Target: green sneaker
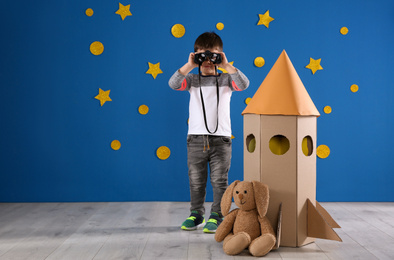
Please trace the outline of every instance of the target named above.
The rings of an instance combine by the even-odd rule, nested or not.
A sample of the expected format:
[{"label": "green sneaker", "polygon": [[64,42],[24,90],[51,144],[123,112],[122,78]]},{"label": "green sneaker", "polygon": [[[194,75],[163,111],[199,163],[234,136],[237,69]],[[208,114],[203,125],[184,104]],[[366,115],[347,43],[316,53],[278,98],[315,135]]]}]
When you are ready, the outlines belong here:
[{"label": "green sneaker", "polygon": [[223,219],[218,213],[214,212],[212,212],[209,218],[209,219],[203,229],[203,232],[206,233],[215,233],[218,227],[223,220]]},{"label": "green sneaker", "polygon": [[204,216],[202,216],[196,211],[192,211],[190,217],[187,218],[182,224],[181,229],[189,231],[195,230],[201,225],[205,223],[205,221]]}]

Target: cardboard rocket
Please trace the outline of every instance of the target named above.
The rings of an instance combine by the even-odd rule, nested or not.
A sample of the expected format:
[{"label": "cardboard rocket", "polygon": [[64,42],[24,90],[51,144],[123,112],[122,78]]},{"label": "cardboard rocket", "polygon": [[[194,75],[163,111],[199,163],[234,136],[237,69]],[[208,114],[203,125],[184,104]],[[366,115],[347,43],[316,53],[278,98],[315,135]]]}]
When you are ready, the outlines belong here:
[{"label": "cardboard rocket", "polygon": [[333,228],[340,227],[316,200],[316,151],[317,119],[320,115],[292,64],[286,52],[284,50],[243,112],[244,120],[244,179],[248,181],[256,180],[267,184],[270,189],[270,202],[267,216],[274,227],[278,227],[277,235],[280,239],[280,246],[286,246],[295,247],[314,242],[315,238],[319,238],[342,241]]}]

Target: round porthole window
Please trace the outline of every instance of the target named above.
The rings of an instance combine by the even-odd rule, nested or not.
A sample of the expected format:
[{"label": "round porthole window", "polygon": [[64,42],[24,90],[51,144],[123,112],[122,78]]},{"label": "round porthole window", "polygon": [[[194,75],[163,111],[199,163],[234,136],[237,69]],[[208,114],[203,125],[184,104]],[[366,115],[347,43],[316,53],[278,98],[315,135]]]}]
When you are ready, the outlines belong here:
[{"label": "round porthole window", "polygon": [[254,135],[252,134],[251,134],[247,136],[246,141],[246,147],[248,151],[248,152],[253,153],[255,150],[256,144],[256,140]]},{"label": "round porthole window", "polygon": [[287,137],[286,137],[282,135],[276,135],[272,137],[269,142],[269,147],[272,153],[276,154],[277,155],[283,155],[288,151],[290,147],[290,143]]},{"label": "round porthole window", "polygon": [[313,151],[313,142],[311,136],[305,136],[302,141],[302,151],[305,156],[309,156],[312,155]]}]

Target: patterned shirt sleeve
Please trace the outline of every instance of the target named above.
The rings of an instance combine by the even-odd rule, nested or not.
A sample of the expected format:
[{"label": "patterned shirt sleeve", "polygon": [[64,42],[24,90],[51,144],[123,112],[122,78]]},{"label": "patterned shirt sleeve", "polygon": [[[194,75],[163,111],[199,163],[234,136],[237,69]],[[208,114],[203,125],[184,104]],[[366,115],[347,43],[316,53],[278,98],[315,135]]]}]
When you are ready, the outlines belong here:
[{"label": "patterned shirt sleeve", "polygon": [[189,74],[186,76],[182,75],[179,71],[176,71],[172,76],[169,81],[169,85],[172,89],[180,91],[187,91],[190,89],[191,83],[191,75]]},{"label": "patterned shirt sleeve", "polygon": [[248,88],[249,84],[249,80],[248,79],[241,71],[237,69],[237,72],[233,74],[229,74],[230,76],[230,84],[229,84],[232,91],[242,91]]}]

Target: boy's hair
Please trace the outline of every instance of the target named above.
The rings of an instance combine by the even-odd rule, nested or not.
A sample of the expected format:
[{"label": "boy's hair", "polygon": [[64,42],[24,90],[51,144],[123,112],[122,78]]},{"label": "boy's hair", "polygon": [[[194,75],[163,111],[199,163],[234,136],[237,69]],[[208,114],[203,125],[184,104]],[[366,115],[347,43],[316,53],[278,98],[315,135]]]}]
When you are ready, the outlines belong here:
[{"label": "boy's hair", "polygon": [[199,49],[206,49],[219,48],[221,52],[223,49],[223,43],[219,35],[218,35],[214,32],[206,32],[202,34],[196,39],[194,46],[194,50],[195,52]]}]

